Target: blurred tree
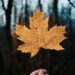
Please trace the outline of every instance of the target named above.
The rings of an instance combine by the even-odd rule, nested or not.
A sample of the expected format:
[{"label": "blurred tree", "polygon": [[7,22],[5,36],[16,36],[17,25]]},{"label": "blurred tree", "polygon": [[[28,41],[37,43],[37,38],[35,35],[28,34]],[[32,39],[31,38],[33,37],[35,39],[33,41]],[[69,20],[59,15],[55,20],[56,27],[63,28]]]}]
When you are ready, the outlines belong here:
[{"label": "blurred tree", "polygon": [[42,11],[42,7],[41,0],[38,0],[40,10]]},{"label": "blurred tree", "polygon": [[29,0],[26,0],[25,11],[25,25],[29,28],[30,28],[29,25],[30,25],[29,18],[29,6],[27,1]]},{"label": "blurred tree", "polygon": [[17,11],[16,2],[14,0],[14,23],[18,22],[16,21],[17,17]]},{"label": "blurred tree", "polygon": [[[52,15],[48,14],[50,15],[49,18],[48,25],[49,23],[49,29],[55,25],[56,23],[58,26],[58,0],[53,0],[53,9],[52,7],[53,11],[53,14]],[[50,7],[48,5],[48,11],[50,11]]]},{"label": "blurred tree", "polygon": [[71,10],[72,10],[70,6],[69,10],[68,15],[69,13],[69,24],[71,31],[72,29],[72,23],[71,14]]},{"label": "blurred tree", "polygon": [[24,7],[23,4],[23,0],[21,0],[21,4],[22,8],[21,6],[21,12],[19,18],[19,23],[20,25],[25,24],[24,19],[25,19],[25,15],[23,11]]},{"label": "blurred tree", "polygon": [[6,19],[6,23],[5,28],[6,36],[9,48],[10,48],[11,51],[12,49],[12,43],[11,30],[11,23],[10,25],[11,21],[11,16],[13,4],[13,0],[8,0],[7,10],[5,7],[4,0],[0,0],[2,1],[2,6],[5,12]]},{"label": "blurred tree", "polygon": [[74,3],[75,0],[68,0],[71,5],[75,8],[75,1]]},{"label": "blurred tree", "polygon": [[71,14],[72,9],[73,8],[69,7],[68,16],[69,14],[68,18],[69,22],[69,32],[70,36],[69,36],[72,43],[74,42],[73,38],[74,40],[74,29],[72,25],[72,21]]},{"label": "blurred tree", "polygon": [[[53,19],[53,15],[50,15],[49,13],[49,18],[48,23],[49,27],[47,28],[49,29],[54,26]],[[50,11],[50,7],[48,5],[48,13]]]},{"label": "blurred tree", "polygon": [[[2,6],[4,11],[5,11],[6,20],[5,29],[4,27],[5,33],[3,32],[2,35],[4,33],[4,36],[1,36],[5,39],[2,40],[1,38],[2,42],[6,43],[1,46],[3,52],[4,58],[4,70],[5,72],[3,73],[7,73],[4,75],[12,75],[10,74],[15,75],[17,74],[15,73],[20,73],[21,72],[21,70],[18,62],[16,56],[16,52],[14,48],[13,50],[13,46],[11,32],[11,16],[12,12],[13,2],[15,0],[8,0],[8,4],[6,9],[5,6],[4,0],[0,0],[2,1]],[[22,74],[18,74],[20,75]],[[16,10],[15,9],[15,11],[16,11]],[[2,43],[1,42],[1,44],[2,44]],[[5,63],[5,61],[6,61],[6,62]]]},{"label": "blurred tree", "polygon": [[54,0],[53,3],[53,7],[54,19],[54,24],[57,24],[58,26],[58,0]]}]

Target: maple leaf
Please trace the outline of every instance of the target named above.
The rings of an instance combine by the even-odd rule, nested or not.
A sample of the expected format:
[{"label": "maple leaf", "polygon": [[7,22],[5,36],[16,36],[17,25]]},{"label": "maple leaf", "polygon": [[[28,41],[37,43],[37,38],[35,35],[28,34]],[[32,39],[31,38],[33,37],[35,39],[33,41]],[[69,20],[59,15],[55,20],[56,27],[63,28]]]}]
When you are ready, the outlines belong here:
[{"label": "maple leaf", "polygon": [[60,42],[61,42],[65,39],[67,38],[63,35],[66,33],[65,28],[65,26],[55,26],[57,25],[53,26],[49,31],[48,28],[48,18],[44,18],[44,14],[38,10],[33,14],[33,17],[30,17],[30,29],[25,26],[16,25],[15,29],[15,33],[19,36],[18,39],[23,42],[25,43],[23,44],[19,46],[18,45],[18,50],[21,50],[22,52],[29,53],[27,52],[31,53],[31,57],[34,57],[32,56],[36,55],[40,48],[49,49],[54,49],[58,51],[59,50],[63,50],[63,48],[60,44]]}]

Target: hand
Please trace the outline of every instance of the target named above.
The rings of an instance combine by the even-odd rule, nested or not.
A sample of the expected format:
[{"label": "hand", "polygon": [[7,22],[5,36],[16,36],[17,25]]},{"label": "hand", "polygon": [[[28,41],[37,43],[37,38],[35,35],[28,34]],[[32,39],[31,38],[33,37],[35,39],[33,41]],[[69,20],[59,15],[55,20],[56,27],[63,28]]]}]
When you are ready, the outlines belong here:
[{"label": "hand", "polygon": [[32,72],[30,75],[49,75],[47,71],[48,70],[43,69],[39,69],[37,70]]}]

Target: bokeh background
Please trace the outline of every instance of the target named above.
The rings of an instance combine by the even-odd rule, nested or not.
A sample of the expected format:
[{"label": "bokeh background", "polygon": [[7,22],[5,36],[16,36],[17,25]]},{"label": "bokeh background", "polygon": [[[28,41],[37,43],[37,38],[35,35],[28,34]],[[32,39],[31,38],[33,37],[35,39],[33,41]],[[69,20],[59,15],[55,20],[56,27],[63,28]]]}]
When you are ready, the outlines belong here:
[{"label": "bokeh background", "polygon": [[[75,75],[75,0],[0,0],[0,75],[28,75],[33,71],[41,68],[46,69],[49,73],[49,75]],[[64,50],[62,51],[49,50],[41,49],[39,51],[36,55],[36,56],[32,58],[30,57],[30,53],[22,53],[21,51],[17,51],[15,47],[16,46],[20,44],[23,44],[23,42],[21,42],[18,40],[16,40],[17,37],[14,32],[14,28],[16,24],[25,25],[28,27],[29,27],[29,17],[33,15],[34,11],[38,9],[44,13],[46,17],[49,17],[49,23],[51,27],[57,24],[58,26],[62,25],[63,27],[64,25],[66,26],[66,30],[67,34],[65,36],[68,38],[66,39],[60,43],[64,48]]]},{"label": "bokeh background", "polygon": [[[39,0],[41,1],[37,0],[12,0],[12,4],[11,15],[11,24],[10,22],[11,26],[11,29],[13,29],[13,28],[16,23],[23,22],[25,21],[25,17],[28,15],[29,17],[37,8],[41,8],[40,9],[42,8],[43,13],[44,12],[46,16],[52,16],[53,20],[57,17],[60,23],[58,24],[63,24],[64,25],[68,24],[70,18],[72,21],[72,26],[75,27],[74,23],[75,23],[74,19],[75,21],[75,13],[74,15],[75,11],[75,8],[70,4],[68,0],[55,0],[57,1],[53,0]],[[6,18],[5,11],[3,8],[3,5],[2,0],[0,0],[0,26],[5,26],[6,22],[5,16]],[[7,10],[8,6],[8,1],[10,0],[4,0],[4,6]],[[75,1],[73,0],[70,1],[74,4],[72,5],[75,5]],[[55,1],[55,5],[54,3]]]}]

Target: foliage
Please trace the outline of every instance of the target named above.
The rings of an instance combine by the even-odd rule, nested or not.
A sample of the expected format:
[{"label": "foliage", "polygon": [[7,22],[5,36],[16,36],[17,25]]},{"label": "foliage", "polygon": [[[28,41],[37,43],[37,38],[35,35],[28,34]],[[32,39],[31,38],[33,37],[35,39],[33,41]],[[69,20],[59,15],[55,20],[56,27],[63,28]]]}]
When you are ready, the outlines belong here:
[{"label": "foliage", "polygon": [[19,36],[18,39],[23,42],[25,43],[23,44],[19,46],[18,45],[18,50],[22,50],[20,51],[27,53],[31,53],[31,57],[35,56],[39,50],[40,48],[49,49],[54,49],[58,51],[59,50],[63,50],[63,49],[60,44],[60,42],[64,40],[66,37],[63,35],[66,33],[65,28],[65,26],[56,26],[56,25],[49,30],[48,29],[48,18],[44,18],[44,14],[38,10],[33,14],[33,17],[30,17],[30,28],[29,30],[26,26],[16,25],[15,29],[15,33]]}]

